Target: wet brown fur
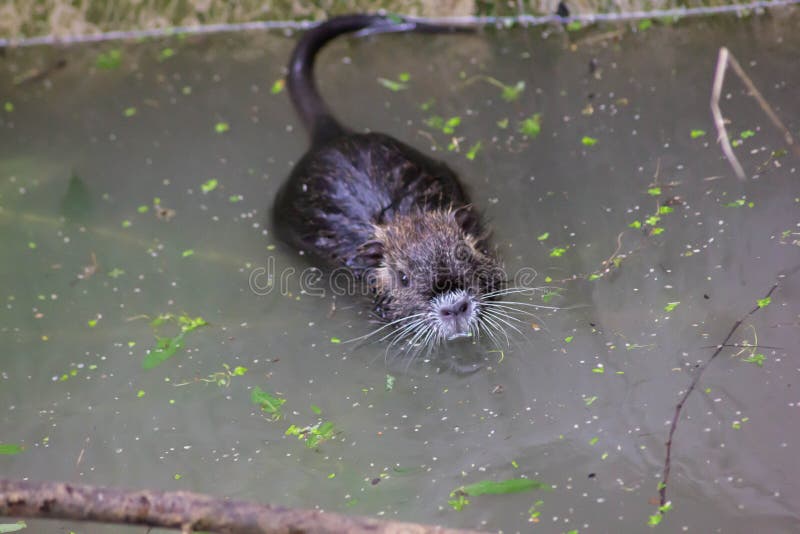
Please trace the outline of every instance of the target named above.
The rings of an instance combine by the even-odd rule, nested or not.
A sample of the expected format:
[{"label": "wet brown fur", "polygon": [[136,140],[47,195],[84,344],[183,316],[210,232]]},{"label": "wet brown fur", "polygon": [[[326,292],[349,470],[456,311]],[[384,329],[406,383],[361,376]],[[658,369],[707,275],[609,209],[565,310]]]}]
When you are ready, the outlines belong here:
[{"label": "wet brown fur", "polygon": [[359,134],[346,129],[330,114],[315,85],[312,69],[315,54],[327,42],[340,34],[375,27],[391,27],[395,20],[375,15],[351,15],[332,19],[305,34],[295,49],[289,67],[288,86],[293,103],[311,136],[312,145],[294,168],[277,195],[273,211],[274,226],[278,237],[331,267],[344,267],[373,288],[376,315],[386,321],[432,312],[434,297],[462,290],[478,302],[482,295],[501,289],[505,281],[496,258],[488,250],[488,237],[482,228],[478,211],[472,207],[467,193],[455,173],[446,165],[387,135],[378,133]]},{"label": "wet brown fur", "polygon": [[[451,209],[416,212],[396,218],[391,224],[375,226],[374,242],[379,243],[383,253],[381,264],[375,273],[374,284],[380,312],[385,320],[390,321],[428,309],[431,299],[444,292],[462,289],[474,295],[481,295],[498,289],[503,280],[499,264],[493,255],[478,246],[484,244],[478,236],[464,231],[458,221],[458,213]],[[407,280],[407,285],[403,283],[403,274]]]}]

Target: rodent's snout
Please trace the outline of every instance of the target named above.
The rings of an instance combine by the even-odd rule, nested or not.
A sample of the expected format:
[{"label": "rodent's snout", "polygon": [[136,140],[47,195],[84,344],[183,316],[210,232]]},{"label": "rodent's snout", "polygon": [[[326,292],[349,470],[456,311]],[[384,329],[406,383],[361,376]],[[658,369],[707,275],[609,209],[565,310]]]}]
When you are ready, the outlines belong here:
[{"label": "rodent's snout", "polygon": [[442,333],[446,339],[450,339],[467,336],[470,334],[471,327],[474,321],[474,317],[476,309],[476,304],[472,296],[463,291],[455,291],[438,296],[434,301],[434,310],[440,326]]},{"label": "rodent's snout", "polygon": [[458,318],[467,315],[470,310],[471,304],[469,297],[465,296],[450,305],[443,305],[439,307],[439,314],[444,317],[451,317]]}]

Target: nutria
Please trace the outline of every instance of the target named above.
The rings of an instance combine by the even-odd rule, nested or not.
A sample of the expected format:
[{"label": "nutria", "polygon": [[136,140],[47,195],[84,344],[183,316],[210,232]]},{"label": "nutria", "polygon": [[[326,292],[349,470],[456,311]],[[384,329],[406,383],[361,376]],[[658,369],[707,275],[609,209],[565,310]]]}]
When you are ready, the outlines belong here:
[{"label": "nutria", "polygon": [[375,316],[393,330],[392,344],[402,340],[416,346],[435,346],[444,340],[487,333],[492,340],[508,318],[495,300],[505,291],[505,278],[497,258],[489,248],[488,235],[456,174],[448,166],[387,135],[379,133],[356,133],[342,126],[329,111],[317,89],[312,72],[315,55],[326,43],[341,34],[365,30],[369,32],[429,29],[380,15],[350,15],[331,19],[304,34],[291,55],[287,82],[291,100],[311,139],[311,147],[298,162],[276,196],[272,222],[280,239],[332,267],[345,267],[373,290]]}]

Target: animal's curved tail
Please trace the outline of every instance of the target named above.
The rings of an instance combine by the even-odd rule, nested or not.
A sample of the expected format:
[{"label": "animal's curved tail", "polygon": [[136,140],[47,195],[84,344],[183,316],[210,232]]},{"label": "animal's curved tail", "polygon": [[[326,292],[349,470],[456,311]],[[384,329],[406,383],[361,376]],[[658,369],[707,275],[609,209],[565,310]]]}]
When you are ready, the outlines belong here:
[{"label": "animal's curved tail", "polygon": [[289,71],[287,81],[290,97],[295,108],[310,136],[313,144],[317,144],[342,133],[344,129],[333,116],[318,91],[313,74],[313,67],[317,52],[337,36],[366,29],[370,33],[378,33],[412,31],[424,31],[429,32],[452,31],[460,28],[449,26],[440,26],[405,20],[395,16],[383,15],[356,14],[334,17],[306,32],[295,47],[288,66]]}]

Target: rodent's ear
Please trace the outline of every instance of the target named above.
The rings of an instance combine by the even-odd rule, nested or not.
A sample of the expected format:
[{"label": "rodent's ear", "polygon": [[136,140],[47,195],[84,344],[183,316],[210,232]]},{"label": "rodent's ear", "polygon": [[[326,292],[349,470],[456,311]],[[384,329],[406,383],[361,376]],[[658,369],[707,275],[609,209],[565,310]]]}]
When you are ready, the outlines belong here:
[{"label": "rodent's ear", "polygon": [[480,226],[479,215],[473,205],[466,205],[460,207],[452,212],[454,218],[456,222],[462,229],[467,234],[475,235],[479,230]]}]

